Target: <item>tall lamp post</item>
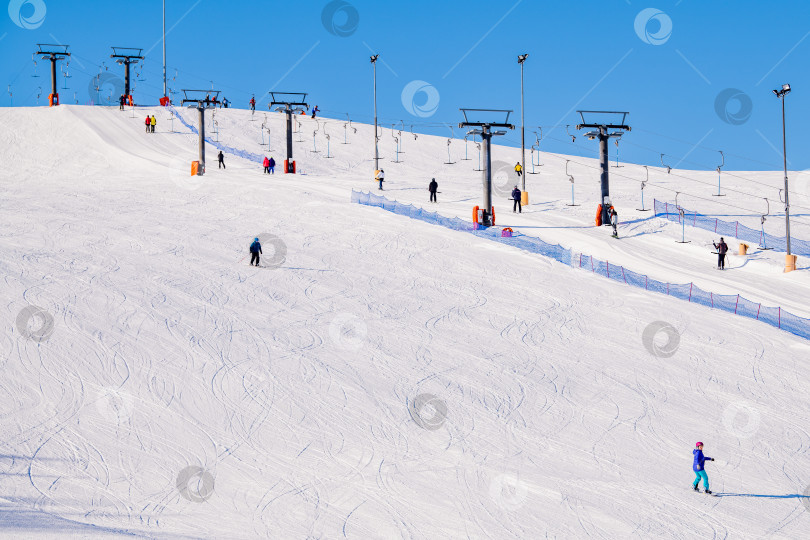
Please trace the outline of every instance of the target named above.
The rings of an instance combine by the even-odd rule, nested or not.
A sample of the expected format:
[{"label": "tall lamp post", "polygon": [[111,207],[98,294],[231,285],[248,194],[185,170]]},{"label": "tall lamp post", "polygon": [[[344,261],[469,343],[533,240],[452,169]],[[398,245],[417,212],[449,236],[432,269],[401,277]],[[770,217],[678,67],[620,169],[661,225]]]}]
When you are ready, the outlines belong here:
[{"label": "tall lamp post", "polygon": [[518,56],[518,61],[521,71],[521,157],[522,179],[522,199],[521,204],[524,205],[528,204],[528,195],[526,191],[525,178],[526,178],[525,163],[525,127],[524,104],[524,61],[528,58],[529,54],[523,54]]},{"label": "tall lamp post", "polygon": [[791,254],[790,237],[789,208],[789,197],[786,152],[785,106],[785,96],[791,91],[790,84],[784,84],[781,89],[772,91],[780,99],[782,108],[783,144],[784,185],[784,194],[786,222],[786,263],[785,272],[789,272],[795,270],[796,262],[796,257]]},{"label": "tall lamp post", "polygon": [[379,56],[378,54],[370,57],[370,60],[373,66],[373,89],[374,103],[374,125],[375,129],[374,134],[375,164],[375,171],[379,171],[379,157],[377,135],[378,131],[377,107],[376,72],[376,62]]}]

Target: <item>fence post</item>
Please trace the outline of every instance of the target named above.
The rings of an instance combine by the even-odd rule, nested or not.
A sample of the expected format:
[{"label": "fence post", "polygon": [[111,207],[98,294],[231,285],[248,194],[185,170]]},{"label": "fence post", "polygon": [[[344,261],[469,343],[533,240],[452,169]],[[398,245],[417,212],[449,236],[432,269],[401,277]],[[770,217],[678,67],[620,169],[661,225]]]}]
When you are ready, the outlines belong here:
[{"label": "fence post", "polygon": [[760,314],[761,306],[761,302],[759,305],[756,319],[758,320],[759,314]]},{"label": "fence post", "polygon": [[691,297],[693,285],[693,283],[690,283],[690,290],[689,297],[688,301],[691,302]]},{"label": "fence post", "polygon": [[717,232],[718,220],[716,217],[715,229],[714,231],[715,233]]},{"label": "fence post", "polygon": [[713,293],[710,292],[711,305],[713,309]]},{"label": "fence post", "polygon": [[579,262],[579,266],[581,269],[582,265],[582,253],[580,255]]},{"label": "fence post", "polygon": [[607,275],[608,279],[610,277],[609,268],[609,261],[606,261],[606,265]]},{"label": "fence post", "polygon": [[739,223],[737,220],[735,230],[735,238],[738,238],[738,233]]},{"label": "fence post", "polygon": [[669,291],[670,285],[667,281],[667,295],[669,295]]},{"label": "fence post", "polygon": [[593,256],[590,256],[590,258],[592,266],[592,272],[595,272],[593,260]]},{"label": "fence post", "polygon": [[648,277],[649,276],[645,275],[645,290],[648,290]]},{"label": "fence post", "polygon": [[696,221],[697,215],[698,215],[696,211],[695,210],[693,222],[693,226],[696,226]]},{"label": "fence post", "polygon": [[781,328],[781,307],[777,308],[779,309],[778,328],[782,329]]},{"label": "fence post", "polygon": [[740,299],[739,293],[737,296],[737,300],[735,305],[735,309],[734,313],[736,314],[737,312],[739,301],[739,297]]},{"label": "fence post", "polygon": [[622,275],[625,283],[627,284],[626,276],[624,270],[623,266],[621,267],[622,271]]}]

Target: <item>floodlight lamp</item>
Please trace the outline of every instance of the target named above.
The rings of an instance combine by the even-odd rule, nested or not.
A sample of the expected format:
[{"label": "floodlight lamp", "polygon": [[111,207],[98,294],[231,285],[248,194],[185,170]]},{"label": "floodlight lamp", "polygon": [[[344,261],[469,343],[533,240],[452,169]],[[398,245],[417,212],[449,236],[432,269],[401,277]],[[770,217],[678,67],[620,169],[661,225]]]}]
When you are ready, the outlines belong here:
[{"label": "floodlight lamp", "polygon": [[523,54],[518,56],[518,63],[521,64],[527,59],[529,55],[528,54]]},{"label": "floodlight lamp", "polygon": [[787,93],[790,92],[791,89],[789,84],[784,84],[782,87],[783,92]]},{"label": "floodlight lamp", "polygon": [[497,136],[501,136],[506,134],[507,132],[504,130],[499,130],[491,133],[491,135]]},{"label": "floodlight lamp", "polygon": [[377,60],[379,55],[378,54],[376,55],[372,55],[370,58],[371,63],[375,63]]}]

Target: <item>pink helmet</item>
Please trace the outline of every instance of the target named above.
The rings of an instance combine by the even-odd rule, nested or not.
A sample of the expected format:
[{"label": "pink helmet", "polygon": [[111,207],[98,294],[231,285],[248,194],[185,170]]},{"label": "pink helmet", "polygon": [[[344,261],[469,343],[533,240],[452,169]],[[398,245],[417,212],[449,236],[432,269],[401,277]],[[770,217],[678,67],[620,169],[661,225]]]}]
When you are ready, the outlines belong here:
[{"label": "pink helmet", "polygon": [[703,443],[701,442],[697,442],[696,444],[696,448],[697,447],[703,446]]}]

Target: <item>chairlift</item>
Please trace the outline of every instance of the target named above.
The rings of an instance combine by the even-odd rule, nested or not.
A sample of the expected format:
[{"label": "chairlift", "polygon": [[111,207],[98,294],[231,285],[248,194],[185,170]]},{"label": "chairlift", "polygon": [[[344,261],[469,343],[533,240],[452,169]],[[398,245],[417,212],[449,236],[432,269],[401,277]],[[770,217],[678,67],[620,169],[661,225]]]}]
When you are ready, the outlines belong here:
[{"label": "chairlift", "polygon": [[641,182],[641,204],[642,208],[636,210],[644,212],[651,210],[649,209],[645,209],[644,204],[644,190],[649,180],[649,171],[647,165],[644,166],[646,173],[646,179]]},{"label": "chairlift", "polygon": [[716,170],[718,174],[718,193],[713,195],[714,196],[724,196],[726,195],[721,193],[721,186],[720,182],[721,176],[721,169],[724,165],[724,155],[722,151],[718,151],[721,155],[721,163],[716,169]]},{"label": "chairlift", "polygon": [[577,204],[575,204],[574,193],[574,187],[575,181],[574,176],[569,173],[568,167],[570,160],[566,160],[565,167],[565,173],[568,177],[569,181],[571,184],[572,203],[566,206],[580,206]]},{"label": "chairlift", "polygon": [[34,63],[34,73],[32,76],[32,78],[37,78],[41,77],[36,73],[37,66],[37,62],[35,57],[35,53],[33,54],[32,55],[32,60]]},{"label": "chairlift", "polygon": [[575,142],[576,136],[570,133],[568,128],[569,128],[570,124],[565,126],[566,132],[571,138],[573,143]]},{"label": "chairlift", "polygon": [[666,168],[668,175],[671,171],[671,167],[665,164],[663,159],[665,155],[666,154],[660,154],[660,159],[662,166]]},{"label": "chairlift", "polygon": [[[675,201],[675,206],[678,211],[680,219],[682,226],[682,241],[676,241],[676,243],[689,243],[692,241],[685,241],[685,212],[683,208],[678,204],[678,197],[681,192],[676,192]],[[664,154],[661,153],[662,159]]]},{"label": "chairlift", "polygon": [[456,162],[452,162],[450,152],[450,148],[452,141],[451,137],[447,139],[447,144],[448,162],[445,162],[445,164],[451,165],[455,163]]},{"label": "chairlift", "polygon": [[764,198],[766,204],[767,210],[766,208],[766,213],[761,215],[761,245],[757,247],[761,250],[770,250],[774,248],[767,247],[765,236],[764,224],[768,215],[770,214],[769,203],[768,198]]},{"label": "chairlift", "polygon": [[412,136],[413,134],[414,140],[417,140],[418,135],[414,133],[413,130],[413,125],[410,125],[411,131]]}]

